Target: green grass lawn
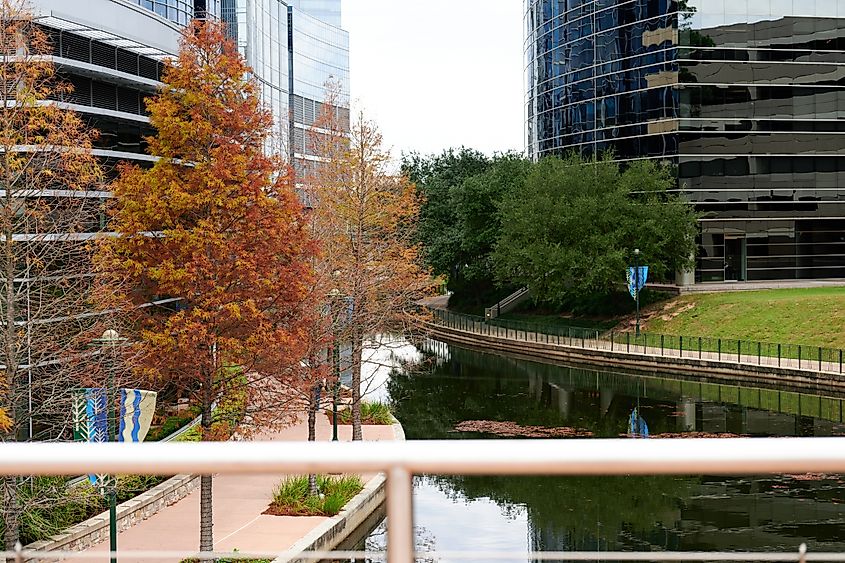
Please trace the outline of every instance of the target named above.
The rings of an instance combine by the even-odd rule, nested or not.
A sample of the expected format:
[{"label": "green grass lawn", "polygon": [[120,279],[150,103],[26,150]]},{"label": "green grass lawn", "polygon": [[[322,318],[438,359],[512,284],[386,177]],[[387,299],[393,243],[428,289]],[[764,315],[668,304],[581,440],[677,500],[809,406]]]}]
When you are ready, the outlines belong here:
[{"label": "green grass lawn", "polygon": [[646,331],[656,333],[801,344],[834,348],[845,348],[845,288],[811,288],[696,294],[685,295],[664,303],[649,307],[647,312],[654,315],[643,325]]}]

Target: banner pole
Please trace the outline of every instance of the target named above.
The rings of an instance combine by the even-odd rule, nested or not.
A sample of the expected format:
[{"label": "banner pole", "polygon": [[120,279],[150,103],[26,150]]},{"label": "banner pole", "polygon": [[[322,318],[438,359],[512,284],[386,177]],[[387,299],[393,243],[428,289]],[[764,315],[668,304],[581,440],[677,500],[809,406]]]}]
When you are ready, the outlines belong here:
[{"label": "banner pole", "polygon": [[634,251],[635,257],[635,273],[634,286],[635,290],[636,312],[636,337],[639,337],[640,333],[639,304],[640,282],[639,261],[640,250],[637,247]]}]

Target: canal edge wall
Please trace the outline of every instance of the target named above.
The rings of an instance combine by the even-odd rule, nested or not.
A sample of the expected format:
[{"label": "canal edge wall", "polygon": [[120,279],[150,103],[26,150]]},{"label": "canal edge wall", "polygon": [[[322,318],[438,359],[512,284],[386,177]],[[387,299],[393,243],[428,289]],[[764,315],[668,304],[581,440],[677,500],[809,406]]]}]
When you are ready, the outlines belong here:
[{"label": "canal edge wall", "polygon": [[[379,473],[365,484],[363,489],[336,515],[321,523],[289,548],[288,552],[325,551],[334,550],[368,519],[386,500],[386,477],[384,473]],[[404,428],[394,416],[392,425],[395,441],[405,441]],[[283,556],[273,560],[273,563],[304,563],[314,560],[302,558],[298,556]]]},{"label": "canal edge wall", "polygon": [[635,371],[649,373],[676,373],[735,384],[739,382],[754,384],[785,384],[809,390],[830,389],[845,390],[845,376],[805,369],[723,361],[708,358],[661,356],[621,350],[608,350],[583,348],[550,342],[519,340],[502,336],[481,334],[427,322],[428,336],[434,339],[486,352],[509,355],[537,361],[554,362],[565,361],[596,366],[622,367]]}]

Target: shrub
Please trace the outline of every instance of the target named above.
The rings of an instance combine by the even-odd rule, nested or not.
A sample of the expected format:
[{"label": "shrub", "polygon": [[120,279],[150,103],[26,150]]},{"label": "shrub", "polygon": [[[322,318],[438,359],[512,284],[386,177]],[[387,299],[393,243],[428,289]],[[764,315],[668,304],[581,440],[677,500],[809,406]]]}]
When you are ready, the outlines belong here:
[{"label": "shrub", "polygon": [[158,476],[120,475],[116,478],[116,499],[119,504],[131,499],[140,494],[147,491],[168,479],[170,477]]},{"label": "shrub", "polygon": [[334,516],[356,495],[362,490],[363,486],[360,477],[356,475],[335,477],[331,476],[317,475],[317,483],[319,492],[317,496],[309,495],[308,484],[308,477],[304,475],[286,477],[281,481],[273,491],[273,500],[267,511],[268,514],[281,515]]},{"label": "shrub", "polygon": [[[65,477],[35,477],[21,480],[18,486],[19,500],[23,508],[20,518],[20,538],[22,543],[26,544],[55,535],[71,525],[78,523],[99,512],[103,505],[102,499],[88,483],[69,489]],[[4,532],[5,526],[0,513],[0,533]]]},{"label": "shrub", "polygon": [[[21,480],[18,488],[23,509],[20,520],[21,543],[25,544],[45,539],[102,512],[107,509],[107,502],[93,485],[87,481],[72,487],[68,486],[66,477],[36,477]],[[118,503],[131,499],[164,481],[168,477],[151,476],[119,475],[116,481],[116,495]],[[0,535],[5,528],[0,512]]]},{"label": "shrub", "polygon": [[201,441],[201,427],[198,425],[193,427],[184,433],[179,436],[174,440],[177,442],[197,442]]},{"label": "shrub", "polygon": [[[393,423],[393,419],[389,405],[379,402],[361,402],[361,412],[362,424],[373,425],[389,425]],[[352,415],[351,408],[345,408],[338,411],[338,424],[348,425],[352,423]],[[332,412],[327,413],[331,422],[332,417]]]},{"label": "shrub", "polygon": [[154,441],[158,441],[170,435],[190,422],[194,417],[187,415],[177,415],[167,417],[165,421],[157,428],[151,429],[145,441],[149,442]]}]

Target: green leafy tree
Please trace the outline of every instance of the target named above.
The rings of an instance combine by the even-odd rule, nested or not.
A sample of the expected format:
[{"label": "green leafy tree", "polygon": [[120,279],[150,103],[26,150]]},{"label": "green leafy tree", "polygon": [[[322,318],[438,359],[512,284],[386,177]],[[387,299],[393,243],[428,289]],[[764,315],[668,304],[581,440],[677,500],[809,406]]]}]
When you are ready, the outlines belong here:
[{"label": "green leafy tree", "polygon": [[425,156],[413,154],[403,157],[402,171],[417,187],[424,200],[421,207],[417,235],[424,248],[424,259],[433,269],[435,274],[448,276],[450,281],[459,278],[462,266],[466,261],[461,253],[460,230],[457,220],[457,213],[452,200],[452,193],[461,186],[464,180],[485,171],[489,166],[489,159],[481,153],[472,149],[462,148],[457,150],[450,149],[437,156]]},{"label": "green leafy tree", "polygon": [[670,168],[648,161],[635,162],[624,170],[609,155],[587,163],[575,154],[562,159],[551,157],[534,165],[520,190],[507,193],[501,205],[501,234],[493,256],[498,281],[528,286],[538,300],[558,305],[596,294],[609,294],[625,280],[625,268],[633,263],[633,249],[640,248],[642,263],[650,267],[650,280],[669,280],[676,270],[688,268],[695,251],[696,216],[692,208],[671,191],[675,184]]},{"label": "green leafy tree", "polygon": [[405,171],[416,184],[425,199],[421,209],[418,236],[425,249],[425,259],[436,274],[446,276],[448,280],[448,287],[454,294],[452,303],[471,305],[488,304],[495,300],[498,290],[490,257],[501,228],[498,207],[505,194],[520,188],[531,164],[521,156],[514,154],[499,155],[489,158],[474,150],[463,148],[458,150],[450,149],[438,156],[424,157],[417,155],[406,157],[403,164]]},{"label": "green leafy tree", "polygon": [[[494,157],[486,171],[468,178],[456,189],[452,191],[451,197],[457,217],[457,226],[460,238],[459,245],[461,255],[467,259],[462,266],[462,274],[459,280],[463,285],[459,288],[462,294],[483,296],[494,295],[497,289],[495,281],[495,269],[492,254],[502,229],[501,218],[499,208],[503,200],[512,193],[520,193],[532,164],[522,156],[513,153]],[[505,283],[505,290],[510,290],[509,284]]]}]

